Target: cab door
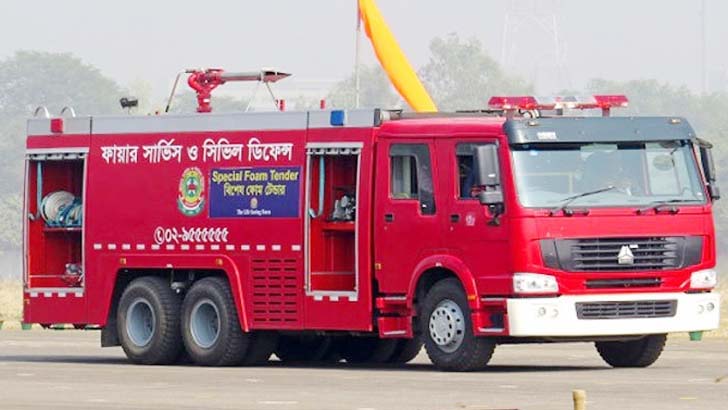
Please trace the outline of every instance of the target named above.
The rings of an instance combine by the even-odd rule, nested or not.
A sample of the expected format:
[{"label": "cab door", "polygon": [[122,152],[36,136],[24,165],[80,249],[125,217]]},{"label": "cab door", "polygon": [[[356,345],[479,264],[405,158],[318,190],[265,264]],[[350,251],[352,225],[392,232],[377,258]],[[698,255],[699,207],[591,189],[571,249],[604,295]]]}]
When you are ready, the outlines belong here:
[{"label": "cab door", "polygon": [[[489,278],[493,280],[480,282],[495,285],[496,281],[503,278],[509,266],[508,229],[507,207],[503,208],[503,213],[496,220],[494,214],[476,198],[478,187],[475,187],[473,156],[475,147],[487,144],[497,144],[496,139],[485,137],[481,139],[463,138],[454,138],[442,139],[437,142],[437,148],[442,165],[442,172],[446,203],[442,204],[447,215],[443,238],[449,253],[455,256],[465,264],[476,278]],[[488,294],[489,290],[480,288],[479,292]],[[500,169],[503,178],[502,163]]]},{"label": "cab door", "polygon": [[380,292],[387,293],[406,293],[416,266],[420,260],[442,247],[441,236],[442,203],[437,198],[441,188],[437,176],[438,166],[435,156],[435,143],[433,139],[406,140],[402,139],[392,140],[383,139],[378,145],[376,164],[375,193],[375,215],[374,264]]}]

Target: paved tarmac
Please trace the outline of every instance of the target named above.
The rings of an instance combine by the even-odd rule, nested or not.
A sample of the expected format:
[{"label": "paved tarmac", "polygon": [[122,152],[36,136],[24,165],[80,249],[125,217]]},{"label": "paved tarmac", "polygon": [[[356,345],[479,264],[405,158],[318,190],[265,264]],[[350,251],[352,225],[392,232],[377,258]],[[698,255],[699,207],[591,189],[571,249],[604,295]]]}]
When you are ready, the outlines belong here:
[{"label": "paved tarmac", "polygon": [[285,366],[276,360],[262,367],[204,368],[189,366],[141,366],[128,364],[120,348],[100,349],[97,331],[12,331],[2,330],[0,334],[0,409],[306,409],[317,410],[458,409],[475,410],[498,409],[572,409],[571,389],[585,389],[588,395],[587,408],[591,410],[634,409],[686,409],[719,410],[728,409],[728,378],[716,380],[728,375],[728,339],[711,339],[699,343],[687,341],[687,334],[672,339],[660,360],[648,369],[611,369],[602,362],[591,344],[498,346],[488,371],[473,373],[445,373],[434,370],[423,351],[412,364],[395,367],[365,367],[340,364],[326,367],[306,366]]}]

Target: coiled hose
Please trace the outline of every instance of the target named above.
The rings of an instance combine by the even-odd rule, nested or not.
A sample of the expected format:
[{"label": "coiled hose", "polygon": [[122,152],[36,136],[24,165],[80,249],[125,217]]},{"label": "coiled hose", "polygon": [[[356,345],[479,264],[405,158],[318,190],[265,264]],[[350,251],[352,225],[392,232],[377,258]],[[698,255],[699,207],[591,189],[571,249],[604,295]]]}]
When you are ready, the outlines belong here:
[{"label": "coiled hose", "polygon": [[82,206],[80,198],[76,197],[72,193],[65,191],[55,191],[45,196],[40,203],[40,212],[42,217],[48,226],[57,227],[67,227],[80,226],[82,222]]}]

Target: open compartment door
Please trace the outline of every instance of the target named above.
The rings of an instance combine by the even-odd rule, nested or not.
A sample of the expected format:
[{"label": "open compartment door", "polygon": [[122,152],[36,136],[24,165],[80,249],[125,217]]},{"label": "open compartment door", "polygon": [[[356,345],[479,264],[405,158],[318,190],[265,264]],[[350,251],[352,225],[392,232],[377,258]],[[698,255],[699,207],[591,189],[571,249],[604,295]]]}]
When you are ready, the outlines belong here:
[{"label": "open compartment door", "polygon": [[83,215],[84,211],[87,152],[70,151],[33,152],[26,155],[26,185],[24,203],[26,214],[24,228],[24,272],[25,320],[34,323],[51,324],[51,317],[57,322],[59,317],[64,317],[64,323],[81,323],[85,322],[84,276],[85,268]]},{"label": "open compartment door", "polygon": [[[368,224],[361,221],[358,201],[361,195],[361,168],[362,142],[314,142],[307,144],[305,215],[305,284],[308,318],[308,326],[331,329],[344,328],[352,323],[346,323],[346,317],[360,316],[352,311],[367,309],[368,300],[362,300],[361,283],[360,239]],[[335,310],[339,312],[336,316],[329,313]],[[328,303],[338,303],[335,307]],[[353,309],[347,313],[346,307]]]}]

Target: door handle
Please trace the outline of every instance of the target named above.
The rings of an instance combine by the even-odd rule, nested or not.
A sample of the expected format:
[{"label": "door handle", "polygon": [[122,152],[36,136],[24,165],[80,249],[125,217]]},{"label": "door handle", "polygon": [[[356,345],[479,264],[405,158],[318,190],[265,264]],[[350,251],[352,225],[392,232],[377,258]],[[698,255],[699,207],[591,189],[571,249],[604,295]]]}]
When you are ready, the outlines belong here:
[{"label": "door handle", "polygon": [[385,222],[393,222],[394,220],[394,215],[390,213],[384,215]]},{"label": "door handle", "polygon": [[451,213],[450,218],[451,223],[455,223],[459,222],[460,218],[460,215],[458,214],[452,214]]}]

